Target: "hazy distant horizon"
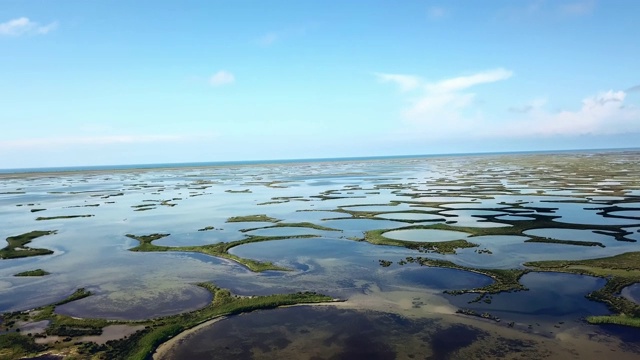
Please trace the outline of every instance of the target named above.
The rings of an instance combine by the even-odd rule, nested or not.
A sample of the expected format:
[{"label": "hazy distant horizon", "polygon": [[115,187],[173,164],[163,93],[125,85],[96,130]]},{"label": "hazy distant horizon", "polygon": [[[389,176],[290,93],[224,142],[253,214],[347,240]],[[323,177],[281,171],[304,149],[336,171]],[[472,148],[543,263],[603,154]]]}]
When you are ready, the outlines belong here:
[{"label": "hazy distant horizon", "polygon": [[295,163],[305,163],[352,161],[358,161],[394,159],[430,158],[445,157],[494,155],[541,154],[568,153],[595,152],[613,152],[640,151],[640,147],[629,147],[627,148],[612,148],[545,150],[514,151],[447,153],[419,154],[384,155],[374,156],[355,156],[320,158],[305,158],[271,159],[229,160],[165,163],[159,162],[155,163],[135,164],[106,164],[39,167],[15,168],[0,168],[0,174],[52,172],[78,171],[125,170],[176,168],[181,168],[234,165],[259,165]]}]

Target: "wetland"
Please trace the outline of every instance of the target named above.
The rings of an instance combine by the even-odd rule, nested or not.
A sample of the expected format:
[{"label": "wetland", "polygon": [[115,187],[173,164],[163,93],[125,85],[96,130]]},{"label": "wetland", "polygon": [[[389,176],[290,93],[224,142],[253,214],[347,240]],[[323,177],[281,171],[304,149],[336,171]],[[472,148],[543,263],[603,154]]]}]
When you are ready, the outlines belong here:
[{"label": "wetland", "polygon": [[17,173],[0,173],[0,214],[4,220],[0,235],[7,241],[0,250],[0,360],[44,356],[75,359],[208,359],[214,354],[222,358],[381,359],[408,358],[458,359],[481,358],[598,358],[613,351],[621,359],[640,357],[640,151],[584,151],[580,152],[450,156],[221,165],[189,167]]}]

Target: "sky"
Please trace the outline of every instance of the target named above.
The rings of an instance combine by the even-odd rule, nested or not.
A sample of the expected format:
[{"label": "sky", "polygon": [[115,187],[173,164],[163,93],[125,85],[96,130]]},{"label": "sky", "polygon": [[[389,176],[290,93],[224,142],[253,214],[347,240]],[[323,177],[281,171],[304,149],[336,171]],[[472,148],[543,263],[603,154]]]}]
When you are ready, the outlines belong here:
[{"label": "sky", "polygon": [[640,147],[640,0],[503,0],[481,1],[285,0],[173,1],[23,0],[0,0],[0,168],[133,164],[518,151]]}]

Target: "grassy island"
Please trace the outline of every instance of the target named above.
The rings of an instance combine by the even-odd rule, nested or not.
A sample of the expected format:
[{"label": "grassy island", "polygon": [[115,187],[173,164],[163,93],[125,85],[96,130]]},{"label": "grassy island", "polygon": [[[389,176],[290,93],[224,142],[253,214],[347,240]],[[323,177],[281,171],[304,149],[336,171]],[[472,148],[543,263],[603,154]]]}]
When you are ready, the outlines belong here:
[{"label": "grassy island", "polygon": [[79,218],[83,218],[92,217],[95,215],[89,215],[67,215],[61,216],[41,217],[37,217],[36,220],[38,221],[51,220],[64,219]]},{"label": "grassy island", "polygon": [[130,251],[151,252],[163,252],[167,251],[190,252],[196,252],[218,257],[224,258],[235,261],[247,267],[252,271],[259,272],[270,270],[288,271],[289,269],[278,266],[270,262],[263,262],[239,257],[228,252],[232,247],[250,243],[268,241],[291,239],[311,238],[318,237],[313,235],[279,236],[280,237],[268,236],[250,236],[241,240],[229,242],[224,242],[207,245],[195,246],[180,246],[176,247],[160,246],[151,243],[155,240],[168,236],[170,234],[153,234],[140,236],[131,234],[125,236],[139,241],[140,243],[137,247],[131,248]]},{"label": "grassy island", "polygon": [[480,288],[457,290],[448,290],[444,292],[451,295],[457,295],[469,293],[475,293],[479,296],[471,302],[477,302],[484,299],[487,294],[495,294],[505,292],[529,290],[518,281],[522,276],[531,270],[525,269],[488,269],[474,268],[455,264],[451,261],[425,258],[423,257],[408,257],[404,260],[401,260],[398,264],[403,265],[407,263],[416,263],[422,266],[426,266],[448,268],[466,271],[481,274],[489,277],[495,281],[493,283]]},{"label": "grassy island", "polygon": [[0,259],[8,259],[44,255],[53,254],[53,250],[27,247],[26,245],[35,239],[44,236],[54,234],[57,232],[55,231],[33,231],[16,236],[12,236],[7,238],[8,245],[0,250]]},{"label": "grassy island", "polygon": [[604,287],[587,295],[589,299],[605,303],[617,315],[605,316],[592,316],[587,318],[588,322],[595,324],[602,324],[606,323],[640,327],[640,305],[619,295],[622,289],[632,284],[640,282],[640,252],[630,252],[614,256],[594,259],[569,261],[563,260],[528,262],[523,265],[533,268],[537,271],[547,271],[580,274],[605,278],[607,281]]},{"label": "grassy island", "polygon": [[294,227],[302,228],[306,228],[324,231],[340,231],[340,230],[308,222],[288,223],[282,223],[278,222],[277,224],[260,227],[250,228],[239,230],[242,232],[247,232],[255,230],[271,228]]},{"label": "grassy island", "polygon": [[230,217],[225,221],[229,223],[234,222],[270,222],[275,223],[280,221],[279,219],[273,218],[268,216],[264,214],[259,214],[257,215],[236,216]]},{"label": "grassy island", "polygon": [[37,270],[33,270],[21,272],[14,275],[14,276],[19,277],[36,277],[43,276],[51,274],[50,273],[42,269],[35,269]]},{"label": "grassy island", "polygon": [[[388,238],[384,236],[385,232],[392,231],[385,229],[380,230],[374,230],[366,231],[363,239],[357,239],[359,240],[363,240],[375,245],[382,245],[399,246],[417,250],[421,252],[430,252],[444,254],[456,254],[456,249],[478,247],[479,245],[463,240],[457,240],[437,242],[420,242],[397,240]],[[421,226],[402,227],[401,230],[412,229],[426,229],[433,228],[435,227]]]}]

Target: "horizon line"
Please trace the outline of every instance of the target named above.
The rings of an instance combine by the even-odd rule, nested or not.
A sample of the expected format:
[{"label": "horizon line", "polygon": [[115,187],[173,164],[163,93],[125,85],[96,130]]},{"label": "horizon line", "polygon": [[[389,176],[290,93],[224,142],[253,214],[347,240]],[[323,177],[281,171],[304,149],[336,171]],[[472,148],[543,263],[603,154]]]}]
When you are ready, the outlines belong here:
[{"label": "horizon line", "polygon": [[161,169],[193,167],[221,166],[228,165],[259,165],[314,162],[333,161],[374,160],[378,160],[396,158],[401,158],[408,159],[413,158],[459,156],[480,155],[495,155],[547,153],[562,153],[577,152],[600,151],[610,152],[636,150],[640,150],[640,147],[626,147],[624,148],[593,148],[538,150],[496,151],[450,153],[416,154],[386,155],[334,157],[271,159],[233,160],[184,162],[166,163],[118,164],[88,165],[58,166],[31,167],[21,168],[0,168],[0,174],[65,172],[82,171],[121,170],[132,170]]}]

